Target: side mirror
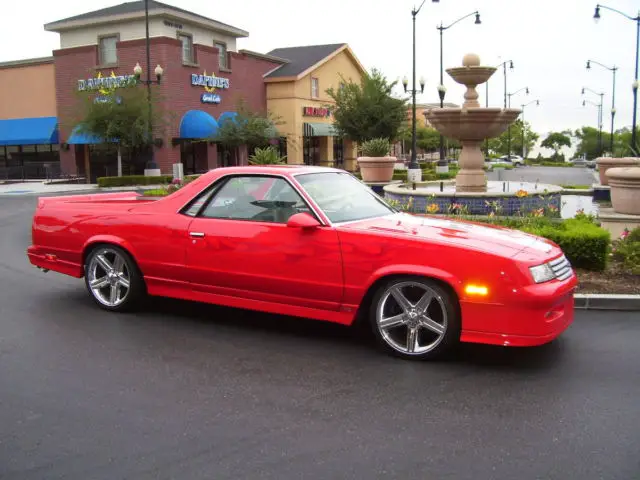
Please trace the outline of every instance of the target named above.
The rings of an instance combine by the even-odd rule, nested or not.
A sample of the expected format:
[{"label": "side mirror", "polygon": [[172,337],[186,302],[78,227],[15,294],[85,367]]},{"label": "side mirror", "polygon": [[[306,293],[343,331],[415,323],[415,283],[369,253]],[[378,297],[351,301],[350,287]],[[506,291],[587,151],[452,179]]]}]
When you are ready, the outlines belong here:
[{"label": "side mirror", "polygon": [[303,213],[298,213],[291,216],[288,221],[287,224],[288,227],[308,229],[312,228],[316,228],[322,225],[314,217],[307,213],[301,212]]}]

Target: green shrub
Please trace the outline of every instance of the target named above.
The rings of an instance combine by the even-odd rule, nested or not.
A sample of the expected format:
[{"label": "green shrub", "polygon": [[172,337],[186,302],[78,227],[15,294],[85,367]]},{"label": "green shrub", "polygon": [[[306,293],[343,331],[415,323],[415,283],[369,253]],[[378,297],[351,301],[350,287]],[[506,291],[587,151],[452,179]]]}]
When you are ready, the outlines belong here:
[{"label": "green shrub", "polygon": [[254,153],[250,156],[249,160],[249,164],[254,165],[263,165],[284,164],[287,157],[281,157],[277,149],[272,146],[270,146],[266,148],[256,148]]},{"label": "green shrub", "polygon": [[529,226],[522,228],[522,230],[548,239],[556,243],[563,251],[573,267],[597,271],[605,270],[610,249],[611,240],[609,232],[594,223],[590,219],[574,218],[559,223],[539,226]]},{"label": "green shrub", "polygon": [[637,227],[630,232],[623,238],[614,242],[613,249],[613,258],[621,264],[624,269],[633,274],[640,275],[640,227]]},{"label": "green shrub", "polygon": [[97,177],[97,183],[99,187],[112,187],[131,186],[144,185],[167,184],[171,182],[173,178],[171,175],[152,176],[136,175],[128,175],[130,176],[110,177]]},{"label": "green shrub", "polygon": [[157,188],[159,189],[153,189],[145,190],[143,193],[144,196],[157,197],[167,196],[169,193],[167,189],[161,188]]},{"label": "green shrub", "polygon": [[376,138],[374,139],[368,140],[362,143],[361,148],[363,156],[370,157],[384,157],[388,155],[391,147],[389,140],[384,138]]},{"label": "green shrub", "polygon": [[493,169],[498,168],[503,168],[507,170],[512,170],[514,169],[514,165],[509,163],[498,163],[496,164],[491,164],[491,166]]},{"label": "green shrub", "polygon": [[191,174],[193,175],[188,175],[184,176],[184,182],[186,183],[190,183],[190,182],[195,180],[201,176],[201,174]]}]

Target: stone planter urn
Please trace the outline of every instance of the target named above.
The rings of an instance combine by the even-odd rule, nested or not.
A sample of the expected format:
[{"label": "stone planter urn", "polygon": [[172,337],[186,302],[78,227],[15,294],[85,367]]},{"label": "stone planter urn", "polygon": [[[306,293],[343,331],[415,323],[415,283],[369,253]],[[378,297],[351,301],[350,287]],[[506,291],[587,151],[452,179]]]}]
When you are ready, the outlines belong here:
[{"label": "stone planter urn", "polygon": [[632,157],[610,158],[612,157],[601,157],[596,159],[596,163],[598,168],[599,173],[600,185],[608,185],[608,179],[606,175],[607,170],[611,168],[626,167],[640,166],[640,158]]},{"label": "stone planter urn", "polygon": [[379,157],[363,157],[357,157],[357,159],[363,182],[390,182],[393,178],[394,166],[397,161],[396,157],[389,156]]},{"label": "stone planter urn", "polygon": [[612,207],[615,212],[630,215],[640,215],[640,167],[617,167],[615,168],[609,168],[606,172],[608,183],[611,189],[611,197]]},{"label": "stone planter urn", "polygon": [[390,143],[388,140],[379,138],[366,141],[362,145],[362,150],[363,156],[357,158],[357,160],[363,181],[371,183],[389,183],[393,178],[394,167],[397,161],[396,157],[388,155],[390,148]]}]

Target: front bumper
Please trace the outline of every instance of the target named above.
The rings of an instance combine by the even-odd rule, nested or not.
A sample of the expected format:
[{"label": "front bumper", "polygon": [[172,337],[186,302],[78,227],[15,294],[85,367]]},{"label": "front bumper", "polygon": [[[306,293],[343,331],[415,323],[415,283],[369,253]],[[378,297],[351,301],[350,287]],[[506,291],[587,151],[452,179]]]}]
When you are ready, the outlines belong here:
[{"label": "front bumper", "polygon": [[563,281],[555,280],[546,283],[530,285],[520,289],[515,289],[507,296],[508,300],[500,304],[469,302],[461,302],[462,317],[462,328],[461,341],[465,342],[490,344],[508,346],[535,346],[547,343],[558,337],[570,326],[574,318],[574,292],[577,285],[577,278],[574,272],[571,277]]}]

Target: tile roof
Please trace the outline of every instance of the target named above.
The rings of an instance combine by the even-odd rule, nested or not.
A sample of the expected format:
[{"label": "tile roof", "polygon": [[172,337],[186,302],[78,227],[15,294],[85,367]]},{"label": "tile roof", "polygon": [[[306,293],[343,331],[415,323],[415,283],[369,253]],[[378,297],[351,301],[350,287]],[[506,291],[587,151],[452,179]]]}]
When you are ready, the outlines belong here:
[{"label": "tile roof", "polygon": [[296,76],[305,71],[336,51],[347,43],[304,46],[274,49],[267,54],[288,60],[289,62],[267,75],[266,78],[272,78]]},{"label": "tile roof", "polygon": [[[105,8],[55,21],[50,23],[59,23],[72,21],[96,19],[116,15],[120,15],[144,12],[145,9],[144,0],[136,0]],[[170,5],[154,0],[149,0],[148,7],[150,12],[155,9],[164,9],[171,10],[179,14],[193,16],[206,21],[218,23],[222,26],[241,31],[239,28],[231,26],[210,18]]]}]

